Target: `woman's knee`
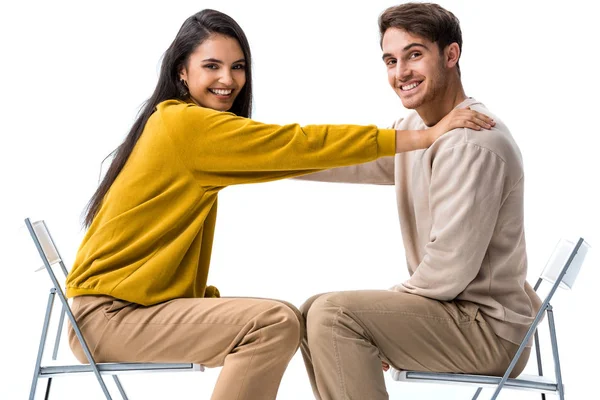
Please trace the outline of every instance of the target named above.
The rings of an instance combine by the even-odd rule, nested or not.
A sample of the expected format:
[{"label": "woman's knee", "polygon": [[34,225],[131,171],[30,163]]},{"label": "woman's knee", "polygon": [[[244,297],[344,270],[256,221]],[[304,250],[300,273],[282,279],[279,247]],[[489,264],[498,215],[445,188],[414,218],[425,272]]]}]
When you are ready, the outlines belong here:
[{"label": "woman's knee", "polygon": [[277,342],[278,344],[295,352],[299,346],[303,334],[304,326],[300,312],[296,307],[289,303],[278,301],[274,301],[272,312],[273,317],[270,325],[277,330]]}]

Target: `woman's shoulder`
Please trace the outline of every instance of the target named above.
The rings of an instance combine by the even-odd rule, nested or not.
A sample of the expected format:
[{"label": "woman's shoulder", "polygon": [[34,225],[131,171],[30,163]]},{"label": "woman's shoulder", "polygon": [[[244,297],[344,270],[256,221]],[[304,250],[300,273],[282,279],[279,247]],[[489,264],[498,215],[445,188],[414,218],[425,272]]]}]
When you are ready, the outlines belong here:
[{"label": "woman's shoulder", "polygon": [[161,114],[168,114],[179,113],[183,112],[188,108],[194,106],[198,108],[195,104],[187,102],[183,100],[175,99],[169,99],[159,103],[156,107],[156,111]]},{"label": "woman's shoulder", "polygon": [[157,105],[155,114],[157,114],[163,121],[185,123],[185,121],[192,121],[196,122],[200,119],[204,119],[219,113],[218,111],[203,107],[201,107],[192,102],[178,99],[170,99],[162,102]]}]

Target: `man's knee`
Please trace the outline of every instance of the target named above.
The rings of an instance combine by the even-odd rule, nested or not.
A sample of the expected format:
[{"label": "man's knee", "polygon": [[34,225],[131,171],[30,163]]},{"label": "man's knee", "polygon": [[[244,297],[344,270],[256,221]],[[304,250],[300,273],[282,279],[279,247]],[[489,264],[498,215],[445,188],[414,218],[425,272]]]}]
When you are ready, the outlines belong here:
[{"label": "man's knee", "polygon": [[306,308],[302,308],[303,315],[305,315],[306,321],[306,329],[308,338],[313,340],[330,332],[335,322],[336,315],[339,313],[341,307],[329,301],[331,294],[325,294],[309,299],[312,303]]},{"label": "man's knee", "polygon": [[312,296],[304,302],[300,308],[300,312],[305,322],[306,321],[308,313],[314,302],[320,297],[326,294],[323,293]]}]

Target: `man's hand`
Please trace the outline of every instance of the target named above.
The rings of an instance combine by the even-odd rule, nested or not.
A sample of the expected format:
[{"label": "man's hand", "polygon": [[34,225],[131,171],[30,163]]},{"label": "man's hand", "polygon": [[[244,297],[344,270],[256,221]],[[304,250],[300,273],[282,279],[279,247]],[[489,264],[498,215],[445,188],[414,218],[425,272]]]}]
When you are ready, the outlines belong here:
[{"label": "man's hand", "polygon": [[382,361],[382,368],[384,372],[387,372],[389,370],[390,366],[386,362]]}]

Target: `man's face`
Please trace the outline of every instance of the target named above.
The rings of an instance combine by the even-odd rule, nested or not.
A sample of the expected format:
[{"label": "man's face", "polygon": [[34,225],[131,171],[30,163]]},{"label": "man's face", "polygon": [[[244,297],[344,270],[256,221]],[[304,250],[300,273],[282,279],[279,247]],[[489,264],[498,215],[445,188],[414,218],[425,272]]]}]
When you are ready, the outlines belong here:
[{"label": "man's face", "polygon": [[445,68],[444,57],[440,52],[437,44],[419,36],[414,35],[404,30],[396,28],[389,28],[384,34],[382,43],[383,59],[387,68],[389,83],[400,98],[405,108],[410,109],[422,109],[442,95],[447,86],[449,70]]}]

